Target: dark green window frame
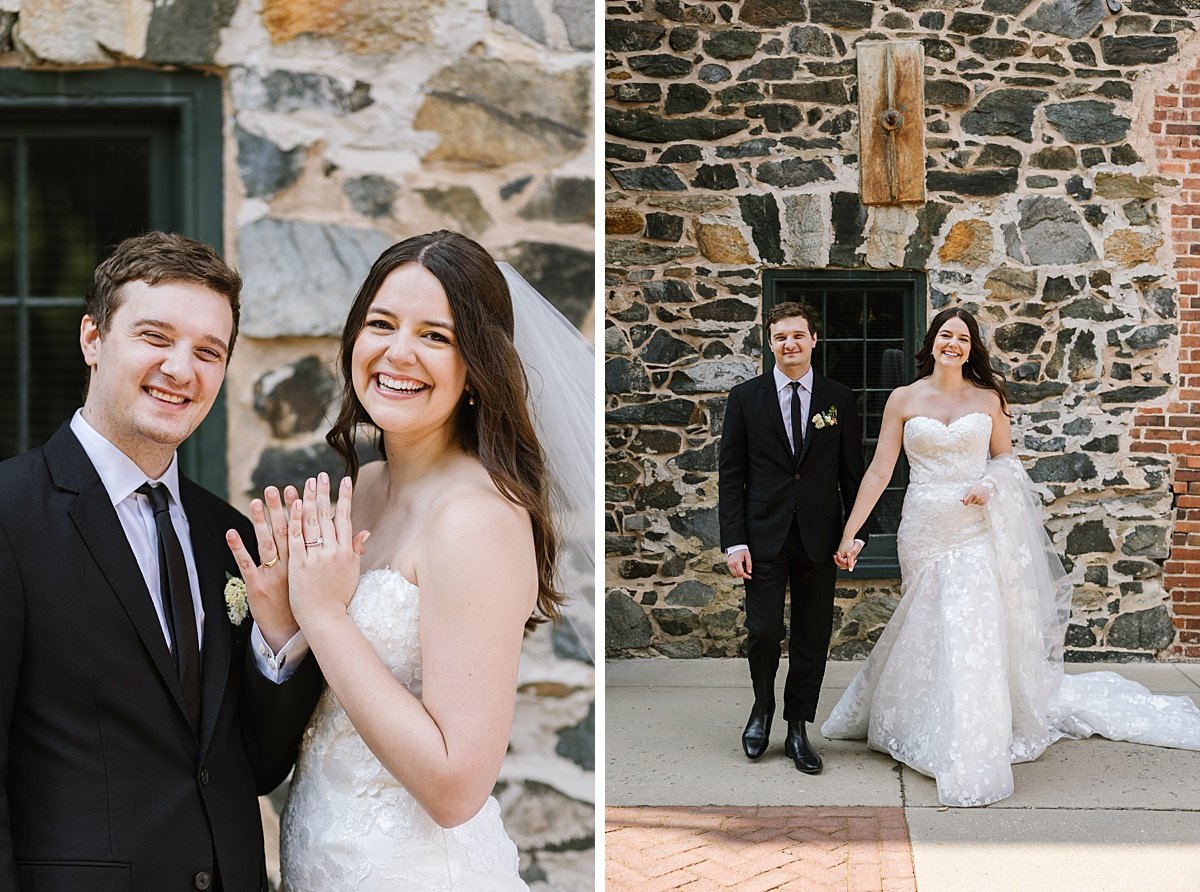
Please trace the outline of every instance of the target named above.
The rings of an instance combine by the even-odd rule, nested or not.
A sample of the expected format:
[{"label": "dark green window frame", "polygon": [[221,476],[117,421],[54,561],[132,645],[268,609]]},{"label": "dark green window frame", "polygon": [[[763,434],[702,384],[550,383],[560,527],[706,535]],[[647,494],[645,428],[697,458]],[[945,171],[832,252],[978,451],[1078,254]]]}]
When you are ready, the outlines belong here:
[{"label": "dark green window frame", "polygon": [[[155,182],[150,213],[152,226],[181,233],[223,249],[223,121],[222,84],[218,77],[195,72],[157,72],[129,69],[71,72],[40,72],[0,69],[0,136],[18,141],[41,135],[137,135],[149,137],[151,147],[151,177]],[[191,478],[224,497],[227,493],[226,441],[228,437],[223,389],[207,418],[180,450],[181,469]],[[18,273],[16,295],[0,295],[0,307],[73,306],[82,308],[82,296],[67,298],[30,294],[28,269],[23,269],[25,225],[18,163],[17,193],[14,197],[15,242]],[[18,404],[28,407],[31,344],[23,312],[18,311]],[[27,412],[23,409],[19,425],[26,425]]]},{"label": "dark green window frame", "polygon": [[[763,295],[764,371],[773,369],[774,359],[766,343],[766,315],[773,305],[790,300],[799,300],[813,307],[819,318],[818,342],[813,355],[814,369],[827,375],[827,343],[851,343],[855,340],[844,333],[838,338],[825,339],[825,321],[830,306],[837,302],[858,301],[863,305],[861,339],[861,386],[854,387],[864,431],[864,458],[869,463],[877,441],[878,423],[871,424],[871,417],[880,418],[888,389],[866,389],[868,363],[879,358],[879,348],[872,349],[873,344],[902,343],[903,359],[900,384],[910,382],[915,374],[915,358],[926,324],[927,282],[922,271],[804,270],[769,269],[763,275]],[[891,579],[899,576],[894,520],[888,529],[874,530],[851,578]],[[868,330],[868,301],[888,301],[899,308],[902,321],[897,330],[888,330],[884,335]],[[908,483],[907,466],[902,455],[888,489],[892,503],[896,503]]]}]

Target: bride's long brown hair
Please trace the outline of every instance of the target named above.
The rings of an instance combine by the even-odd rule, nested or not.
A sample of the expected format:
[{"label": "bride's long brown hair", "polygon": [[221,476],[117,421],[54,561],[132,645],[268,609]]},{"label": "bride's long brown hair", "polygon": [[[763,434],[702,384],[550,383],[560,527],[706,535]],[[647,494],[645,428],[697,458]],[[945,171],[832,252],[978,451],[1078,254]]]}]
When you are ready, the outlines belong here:
[{"label": "bride's long brown hair", "polygon": [[962,307],[949,307],[934,316],[921,347],[916,355],[917,370],[915,380],[929,376],[934,368],[933,343],[938,332],[951,318],[958,318],[967,326],[971,342],[969,354],[962,370],[964,378],[976,386],[991,390],[999,396],[1002,410],[1008,416],[1008,397],[1004,376],[992,367],[989,352],[982,338],[978,324],[972,314]]},{"label": "bride's long brown hair", "polygon": [[[410,262],[422,266],[438,279],[450,303],[458,349],[467,369],[467,380],[475,405],[464,392],[456,409],[455,428],[461,447],[480,461],[501,493],[528,512],[532,526],[538,574],[537,611],[550,620],[557,618],[563,597],[555,588],[558,539],[550,516],[548,475],[544,456],[527,408],[527,379],[513,343],[513,309],[507,283],[492,257],[476,242],[456,232],[443,230],[407,239],[389,248],[376,260],[355,298],[344,325],[338,362],[343,378],[340,410],[326,441],[345,461],[349,475],[356,480],[359,466],[355,437],[360,426],[372,432],[376,451],[387,459],[382,431],[375,425],[353,389],[352,352],[375,295],[390,272]],[[544,620],[535,613],[525,625],[530,629]]]}]

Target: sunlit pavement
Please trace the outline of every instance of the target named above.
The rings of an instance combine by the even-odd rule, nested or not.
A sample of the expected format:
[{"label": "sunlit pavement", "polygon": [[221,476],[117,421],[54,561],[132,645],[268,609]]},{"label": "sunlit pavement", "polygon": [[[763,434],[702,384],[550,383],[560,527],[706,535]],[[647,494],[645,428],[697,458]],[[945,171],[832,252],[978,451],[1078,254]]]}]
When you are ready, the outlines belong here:
[{"label": "sunlit pavement", "polygon": [[[608,662],[606,669],[606,889],[612,892],[670,889],[817,890],[1036,890],[1048,892],[1119,892],[1144,888],[1166,892],[1200,889],[1200,753],[1090,739],[1058,742],[1037,762],[1015,766],[1016,791],[1013,797],[983,809],[949,809],[938,805],[933,781],[854,741],[823,741],[819,726],[861,664],[829,663],[812,741],[826,762],[822,775],[799,774],[782,752],[785,725],[778,715],[769,751],[752,763],[740,751],[740,734],[751,704],[748,673],[743,660],[643,660]],[[1188,696],[1200,704],[1199,664],[1069,665],[1070,673],[1109,668],[1144,684],[1155,692]]]}]

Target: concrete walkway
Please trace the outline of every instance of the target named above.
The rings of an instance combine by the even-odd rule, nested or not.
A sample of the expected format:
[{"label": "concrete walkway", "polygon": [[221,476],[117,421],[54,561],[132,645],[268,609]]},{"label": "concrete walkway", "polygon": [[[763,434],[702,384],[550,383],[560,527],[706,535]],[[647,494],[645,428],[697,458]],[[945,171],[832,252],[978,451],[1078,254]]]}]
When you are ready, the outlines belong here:
[{"label": "concrete walkway", "polygon": [[[826,761],[823,774],[813,777],[797,772],[783,753],[784,725],[778,715],[769,752],[753,764],[740,751],[740,736],[751,702],[747,669],[743,660],[629,660],[606,665],[606,892],[659,889],[828,889],[957,892],[1037,889],[1041,892],[1122,892],[1141,889],[1165,892],[1200,890],[1200,754],[1103,740],[1059,741],[1036,762],[1014,766],[1016,791],[1013,797],[985,808],[953,809],[938,805],[934,781],[855,741],[824,741],[817,729],[861,664],[829,663],[818,719],[809,736]],[[1068,665],[1069,673],[1110,668],[1160,693],[1189,696],[1200,705],[1200,664]],[[911,851],[911,871],[907,879],[896,849]],[[808,859],[803,870],[789,870],[788,864]],[[814,858],[813,846],[824,846],[823,856]],[[726,868],[711,868],[721,858]]]}]

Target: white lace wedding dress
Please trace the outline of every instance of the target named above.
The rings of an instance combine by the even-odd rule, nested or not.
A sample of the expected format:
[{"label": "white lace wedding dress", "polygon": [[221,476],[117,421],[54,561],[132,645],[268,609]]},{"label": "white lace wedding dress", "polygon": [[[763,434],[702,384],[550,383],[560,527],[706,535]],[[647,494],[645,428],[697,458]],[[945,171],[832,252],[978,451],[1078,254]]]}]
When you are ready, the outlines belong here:
[{"label": "white lace wedding dress", "polygon": [[[904,427],[904,447],[911,470],[897,541],[902,577],[902,599],[862,668],[821,729],[826,738],[860,739],[936,780],[940,803],[955,806],[986,805],[1013,794],[1012,763],[1034,760],[1056,739],[1098,734],[1111,739],[1200,750],[1200,711],[1188,698],[1159,696],[1111,671],[1063,675],[1063,637],[1070,611],[1071,588],[1043,530],[1041,504],[1018,460],[1010,455],[988,461],[991,417],[973,412],[946,425],[931,417],[911,417]],[[964,506],[960,500],[969,487],[983,478],[992,492],[987,507]]]},{"label": "white lace wedding dress", "polygon": [[[285,892],[390,892],[410,889],[425,892],[505,892],[528,889],[519,876],[517,850],[503,829],[498,802],[490,797],[476,817],[453,829],[442,829],[368,749],[331,690],[325,689],[304,735],[281,825],[281,865]],[[421,658],[418,632],[419,590],[398,572],[384,568],[364,573],[351,603],[348,614],[398,680],[419,698],[421,693]]]}]

